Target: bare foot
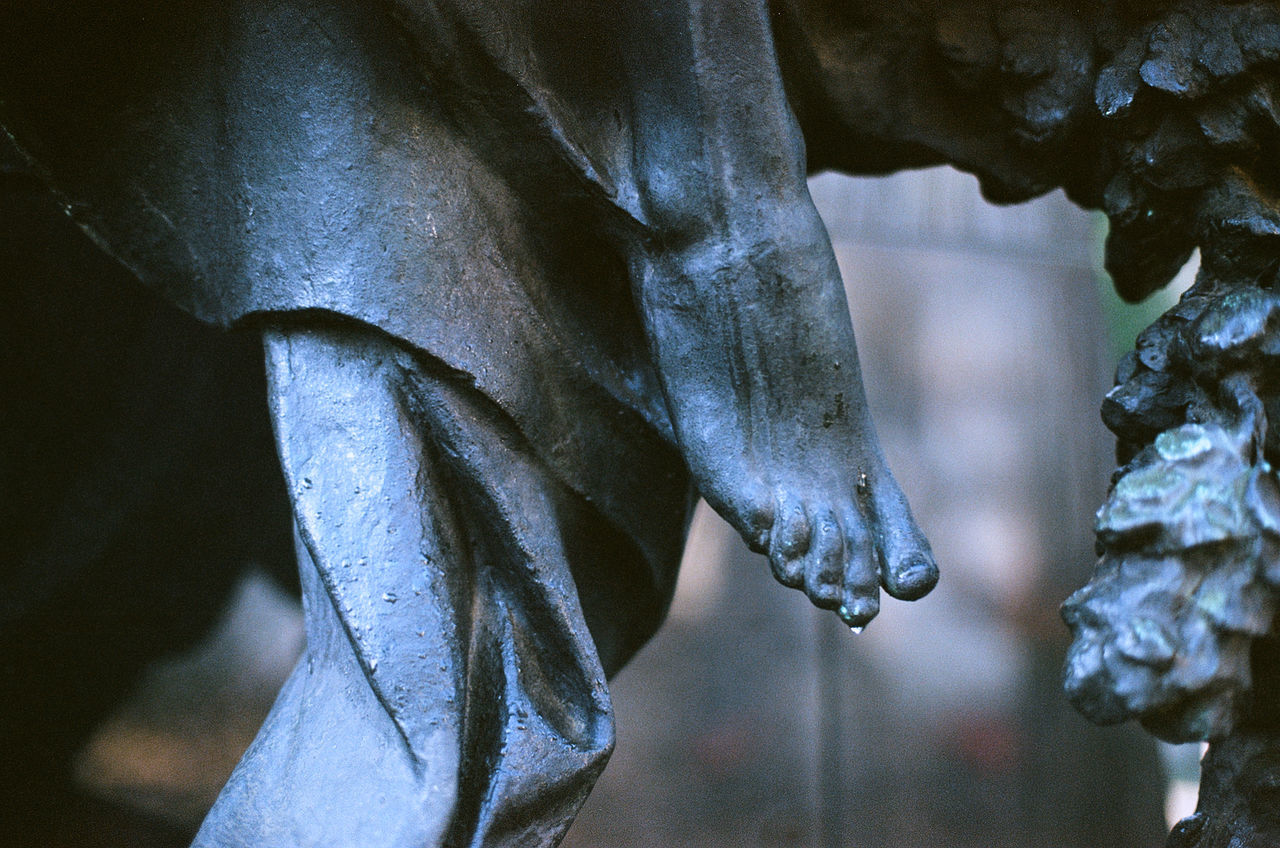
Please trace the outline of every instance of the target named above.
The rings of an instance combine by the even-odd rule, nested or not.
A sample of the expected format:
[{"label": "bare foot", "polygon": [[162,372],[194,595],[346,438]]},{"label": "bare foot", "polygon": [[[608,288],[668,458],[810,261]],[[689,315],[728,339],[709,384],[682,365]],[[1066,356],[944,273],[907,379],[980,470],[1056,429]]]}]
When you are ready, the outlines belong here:
[{"label": "bare foot", "polygon": [[925,595],[939,577],[932,553],[882,455],[867,409],[846,299],[826,231],[807,196],[687,246],[650,255],[638,271],[637,290],[679,442],[702,495],[757,551],[767,553],[778,581],[803,590],[818,607],[834,609],[849,626],[863,627],[879,610],[879,585],[896,598],[911,600]]}]

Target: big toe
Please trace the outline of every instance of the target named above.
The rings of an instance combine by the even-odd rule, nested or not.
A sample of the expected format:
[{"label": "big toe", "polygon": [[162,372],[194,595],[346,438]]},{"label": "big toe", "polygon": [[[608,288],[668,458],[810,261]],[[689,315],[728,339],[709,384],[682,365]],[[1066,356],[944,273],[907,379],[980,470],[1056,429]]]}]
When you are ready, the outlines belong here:
[{"label": "big toe", "polygon": [[921,598],[934,588],[939,578],[939,572],[927,540],[916,524],[906,500],[895,483],[890,480],[881,482],[872,499],[872,509],[876,524],[881,555],[880,581],[890,595],[901,600],[915,600]]}]

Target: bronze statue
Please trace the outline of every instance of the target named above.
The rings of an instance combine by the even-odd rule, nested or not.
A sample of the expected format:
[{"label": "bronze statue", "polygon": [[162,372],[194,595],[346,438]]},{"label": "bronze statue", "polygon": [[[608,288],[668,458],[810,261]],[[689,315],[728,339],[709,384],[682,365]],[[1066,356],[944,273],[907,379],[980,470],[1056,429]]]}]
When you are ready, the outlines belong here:
[{"label": "bronze statue", "polygon": [[673,585],[692,486],[768,559],[778,579],[860,628],[877,614],[880,586],[896,598],[917,599],[938,579],[932,555],[883,459],[867,414],[839,271],[804,181],[816,169],[874,173],[946,161],[977,174],[990,198],[1007,203],[1059,188],[1111,217],[1107,264],[1124,296],[1139,299],[1165,283],[1198,245],[1205,267],[1193,295],[1144,337],[1107,404],[1127,464],[1098,526],[1104,555],[1095,584],[1066,608],[1079,637],[1067,684],[1084,711],[1103,721],[1135,715],[1166,736],[1212,738],[1265,724],[1265,660],[1275,588],[1276,477],[1268,464],[1273,247],[1280,225],[1273,199],[1280,8],[1270,2],[890,3],[828,0],[502,3],[84,0],[9,10],[0,37],[0,123],[76,222],[136,277],[201,320],[260,334],[266,347],[267,399],[292,513],[308,623],[308,651],[196,840],[196,845],[543,845],[557,842],[610,752],[613,727],[605,681],[657,627]]}]

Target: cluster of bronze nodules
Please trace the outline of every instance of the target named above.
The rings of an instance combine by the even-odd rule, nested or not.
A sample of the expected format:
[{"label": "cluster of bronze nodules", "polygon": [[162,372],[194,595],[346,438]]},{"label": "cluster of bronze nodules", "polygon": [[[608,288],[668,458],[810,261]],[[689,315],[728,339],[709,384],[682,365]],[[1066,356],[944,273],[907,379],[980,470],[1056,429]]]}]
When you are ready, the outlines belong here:
[{"label": "cluster of bronze nodules", "polygon": [[1062,613],[1075,634],[1065,675],[1067,693],[1086,716],[1103,723],[1137,717],[1152,733],[1173,741],[1210,740],[1199,810],[1174,830],[1169,846],[1202,847],[1280,845],[1280,750],[1273,735],[1280,701],[1280,655],[1273,626],[1280,589],[1280,434],[1273,425],[1280,408],[1280,301],[1280,215],[1264,180],[1253,180],[1234,168],[1200,191],[1187,213],[1203,257],[1196,283],[1173,308],[1139,336],[1102,408],[1105,422],[1117,435],[1120,467],[1096,524],[1100,559],[1091,582],[1066,602]]}]

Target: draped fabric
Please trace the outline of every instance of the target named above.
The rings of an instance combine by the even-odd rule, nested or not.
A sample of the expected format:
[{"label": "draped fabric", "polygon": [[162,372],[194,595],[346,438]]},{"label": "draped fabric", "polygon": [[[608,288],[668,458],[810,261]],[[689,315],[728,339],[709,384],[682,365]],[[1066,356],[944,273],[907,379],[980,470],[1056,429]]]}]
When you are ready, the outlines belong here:
[{"label": "draped fabric", "polygon": [[[9,12],[0,44],[0,118],[89,233],[149,285],[203,320],[228,325],[273,313],[321,310],[364,321],[470,375],[479,389],[515,418],[535,449],[579,491],[613,490],[611,479],[657,462],[679,483],[683,473],[632,301],[623,258],[606,234],[623,214],[615,204],[590,197],[592,182],[555,150],[521,102],[496,115],[457,100],[487,92],[458,92],[472,77],[498,71],[482,43],[465,48],[426,42],[432,31],[408,26],[409,10],[371,4],[256,2],[79,0],[70,4],[37,3]],[[632,532],[667,520],[672,499],[633,498],[599,507]],[[442,80],[435,70],[445,49],[458,78]],[[603,417],[615,437],[606,450],[592,426]]]},{"label": "draped fabric", "polygon": [[[531,845],[557,842],[609,753],[613,726],[604,683],[658,626],[672,591],[689,505],[689,487],[632,300],[622,243],[642,237],[626,145],[631,104],[599,99],[611,86],[563,62],[577,50],[608,51],[628,25],[594,4],[570,4],[543,18],[528,4],[415,4],[89,0],[37,2],[7,12],[0,38],[0,124],[85,231],[143,282],[209,324],[261,328],[268,341],[269,402],[292,503],[308,623],[308,650],[196,842],[200,845]],[[541,78],[558,82],[564,102],[529,98]]]},{"label": "draped fabric", "polygon": [[[613,725],[604,676],[634,649],[638,633],[659,617],[664,599],[651,594],[643,552],[537,460],[521,435],[465,380],[368,327],[344,325],[321,328],[293,326],[267,331],[269,392],[284,472],[293,498],[308,631],[308,650],[197,838],[196,845],[526,846],[555,844],[567,827],[613,747]],[[589,632],[583,604],[601,616]]]}]

